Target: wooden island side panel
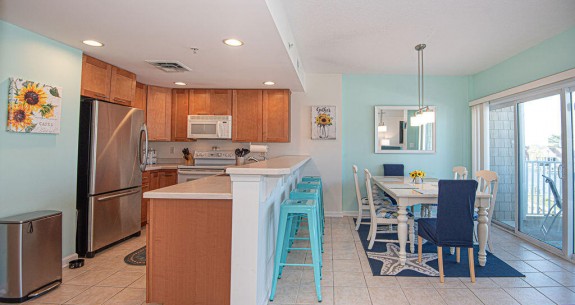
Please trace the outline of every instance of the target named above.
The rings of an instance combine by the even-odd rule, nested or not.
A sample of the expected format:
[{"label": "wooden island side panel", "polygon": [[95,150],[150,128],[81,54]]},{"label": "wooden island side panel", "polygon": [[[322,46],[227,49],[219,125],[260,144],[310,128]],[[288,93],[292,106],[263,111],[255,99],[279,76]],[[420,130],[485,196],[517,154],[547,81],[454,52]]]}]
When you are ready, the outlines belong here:
[{"label": "wooden island side panel", "polygon": [[167,305],[230,304],[231,245],[232,231],[232,200],[182,199],[151,199],[149,206],[149,219],[147,237],[147,302],[155,302]]}]

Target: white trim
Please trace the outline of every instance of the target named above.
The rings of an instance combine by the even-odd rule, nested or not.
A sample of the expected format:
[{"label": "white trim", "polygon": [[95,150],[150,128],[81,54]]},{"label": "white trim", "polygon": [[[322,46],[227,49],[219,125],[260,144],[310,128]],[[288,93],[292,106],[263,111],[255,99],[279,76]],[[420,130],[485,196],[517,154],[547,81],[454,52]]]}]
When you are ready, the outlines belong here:
[{"label": "white trim", "polygon": [[[325,217],[330,217],[339,218],[344,217],[344,216],[343,212],[333,211],[325,211],[324,214]],[[357,210],[355,213],[357,214]]]},{"label": "white trim", "polygon": [[358,211],[342,211],[341,214],[342,212],[342,217],[348,216],[353,217],[357,217],[358,215]]},{"label": "white trim", "polygon": [[73,253],[73,254],[67,256],[63,258],[62,259],[62,268],[64,268],[68,267],[69,262],[73,260],[78,259],[78,257],[79,257],[77,253]]},{"label": "white trim", "polygon": [[469,102],[469,106],[472,106],[488,102],[506,97],[511,95],[516,94],[551,84],[562,81],[572,78],[575,78],[575,69],[571,69],[562,72],[539,79],[534,81],[505,90],[500,92],[489,95]]}]

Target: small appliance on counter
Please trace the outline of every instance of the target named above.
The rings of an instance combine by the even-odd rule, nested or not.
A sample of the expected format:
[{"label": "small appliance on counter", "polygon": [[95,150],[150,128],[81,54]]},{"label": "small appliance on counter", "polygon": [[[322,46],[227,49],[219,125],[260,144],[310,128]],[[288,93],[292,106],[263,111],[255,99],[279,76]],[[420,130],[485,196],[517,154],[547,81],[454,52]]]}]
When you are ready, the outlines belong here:
[{"label": "small appliance on counter", "polygon": [[193,155],[194,165],[178,165],[178,183],[180,183],[200,179],[206,177],[225,173],[225,168],[236,164],[236,157],[234,151],[213,150],[209,151],[195,151]]}]

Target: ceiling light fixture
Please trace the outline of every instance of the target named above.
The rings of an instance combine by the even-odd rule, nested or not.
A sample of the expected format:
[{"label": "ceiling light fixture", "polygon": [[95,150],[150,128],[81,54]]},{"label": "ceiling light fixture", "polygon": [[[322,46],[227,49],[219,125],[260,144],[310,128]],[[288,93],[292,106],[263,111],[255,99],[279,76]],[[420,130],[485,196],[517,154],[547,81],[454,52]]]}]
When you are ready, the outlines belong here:
[{"label": "ceiling light fixture", "polygon": [[96,47],[100,47],[104,46],[104,44],[100,42],[93,40],[84,40],[83,43],[87,45]]},{"label": "ceiling light fixture", "polygon": [[181,86],[185,86],[187,84],[183,82],[174,82],[175,85]]},{"label": "ceiling light fixture", "polygon": [[411,119],[410,126],[419,126],[435,122],[435,115],[434,110],[424,105],[424,74],[423,51],[427,45],[423,44],[419,44],[415,46],[415,49],[418,53],[418,109],[415,114]]},{"label": "ceiling light fixture", "polygon": [[379,131],[377,132],[387,132],[387,127],[384,122],[383,119],[383,115],[386,113],[382,111],[384,110],[380,110],[379,114],[380,118],[377,130]]},{"label": "ceiling light fixture", "polygon": [[275,85],[275,82],[271,81],[266,81],[262,83],[267,86],[271,86]]},{"label": "ceiling light fixture", "polygon": [[244,43],[241,41],[237,39],[233,38],[231,38],[223,40],[223,43],[229,46],[238,47],[238,46],[242,46]]}]

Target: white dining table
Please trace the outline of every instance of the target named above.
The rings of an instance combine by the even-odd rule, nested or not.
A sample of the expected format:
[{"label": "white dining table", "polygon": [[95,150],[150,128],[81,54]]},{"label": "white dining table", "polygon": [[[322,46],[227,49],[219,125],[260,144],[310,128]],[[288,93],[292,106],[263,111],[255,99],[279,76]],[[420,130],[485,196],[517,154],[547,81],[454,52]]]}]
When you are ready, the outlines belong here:
[{"label": "white dining table", "polygon": [[[373,176],[372,179],[376,185],[390,196],[397,201],[398,209],[398,238],[400,246],[400,263],[405,266],[407,254],[406,249],[408,231],[407,218],[407,207],[422,204],[436,204],[438,200],[438,179],[430,178],[424,178],[422,184],[413,184],[411,178],[400,176]],[[487,193],[478,192],[476,197],[475,206],[478,210],[478,219],[477,236],[479,244],[478,261],[481,266],[485,266],[487,260],[486,247],[488,236],[488,210],[490,205],[491,195]],[[412,246],[411,252],[415,251]]]}]

